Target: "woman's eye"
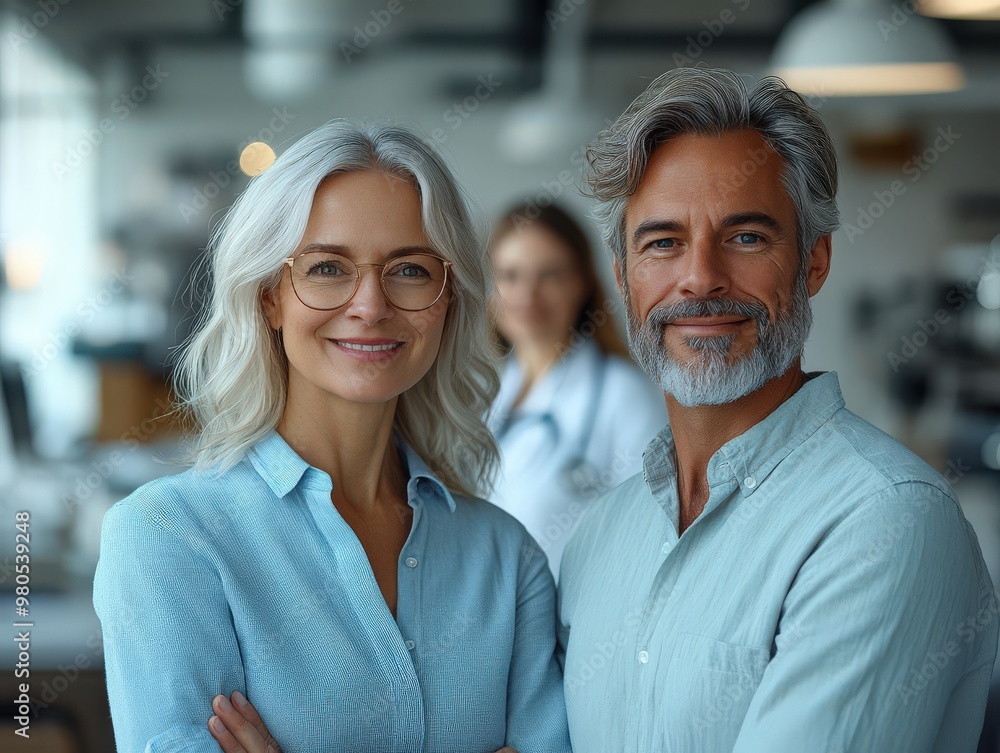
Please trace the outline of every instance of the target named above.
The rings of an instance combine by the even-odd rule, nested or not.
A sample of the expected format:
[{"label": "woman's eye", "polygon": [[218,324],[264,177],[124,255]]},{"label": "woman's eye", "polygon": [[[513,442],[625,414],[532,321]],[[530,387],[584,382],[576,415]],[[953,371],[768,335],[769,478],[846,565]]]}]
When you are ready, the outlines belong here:
[{"label": "woman's eye", "polygon": [[425,269],[417,264],[413,263],[401,263],[390,269],[389,274],[393,276],[408,278],[424,278],[429,277],[429,272]]},{"label": "woman's eye", "polygon": [[311,276],[337,276],[345,273],[343,269],[335,263],[327,262],[318,262],[310,267],[308,274]]}]

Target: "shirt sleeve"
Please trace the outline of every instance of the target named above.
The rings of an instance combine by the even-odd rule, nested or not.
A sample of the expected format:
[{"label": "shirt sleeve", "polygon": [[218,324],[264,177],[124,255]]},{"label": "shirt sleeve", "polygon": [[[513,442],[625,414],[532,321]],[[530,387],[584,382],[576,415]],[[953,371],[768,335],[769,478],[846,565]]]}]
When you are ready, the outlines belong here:
[{"label": "shirt sleeve", "polygon": [[219,753],[220,748],[207,729],[207,721],[212,715],[211,700],[217,693],[246,692],[245,679],[230,611],[217,572],[177,535],[167,530],[167,521],[153,521],[137,504],[118,503],[107,513],[102,527],[100,557],[94,584],[94,605],[102,625],[108,694],[117,747],[121,753]]},{"label": "shirt sleeve", "polygon": [[555,586],[545,555],[535,542],[525,533],[525,541],[521,549],[515,622],[515,633],[508,686],[507,731],[506,744],[521,753],[569,753],[570,745],[561,673],[555,656],[556,640]]},{"label": "shirt sleeve", "polygon": [[834,753],[943,753],[974,753],[982,726],[987,690],[997,647],[997,612],[995,595],[974,536],[955,501],[930,484],[913,482],[897,486],[853,511],[821,540],[799,571],[786,596],[772,657],[756,690],[733,753],[800,753],[807,750]]}]

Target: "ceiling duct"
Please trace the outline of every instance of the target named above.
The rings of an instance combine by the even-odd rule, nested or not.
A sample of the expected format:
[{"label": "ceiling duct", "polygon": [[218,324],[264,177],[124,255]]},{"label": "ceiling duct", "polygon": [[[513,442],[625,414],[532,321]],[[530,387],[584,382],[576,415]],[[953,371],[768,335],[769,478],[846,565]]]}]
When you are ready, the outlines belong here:
[{"label": "ceiling duct", "polygon": [[254,95],[266,101],[283,101],[302,96],[316,90],[333,75],[332,50],[340,19],[337,5],[326,0],[245,0],[243,8],[243,27],[248,46],[245,56],[245,71],[247,86]]},{"label": "ceiling duct", "polygon": [[589,28],[588,17],[591,3],[586,0],[565,0],[555,9],[548,10],[545,15],[548,31],[543,63],[541,88],[512,105],[500,131],[500,149],[510,160],[520,163],[562,162],[570,152],[589,142],[600,128],[602,118],[587,103],[584,90],[586,41]]}]

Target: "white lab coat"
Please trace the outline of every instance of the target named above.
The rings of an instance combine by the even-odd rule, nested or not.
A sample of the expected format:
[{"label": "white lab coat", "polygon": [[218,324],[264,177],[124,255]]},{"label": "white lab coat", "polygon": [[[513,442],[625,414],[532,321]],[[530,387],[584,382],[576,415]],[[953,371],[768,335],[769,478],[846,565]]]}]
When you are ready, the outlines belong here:
[{"label": "white lab coat", "polygon": [[[648,443],[668,421],[663,395],[631,361],[615,356],[606,356],[589,337],[562,357],[535,384],[522,402],[511,412],[511,405],[524,379],[515,357],[509,356],[502,370],[501,386],[488,421],[503,454],[501,470],[491,500],[521,521],[547,554],[552,572],[557,576],[561,554],[586,507],[602,493],[642,470],[642,453]],[[588,464],[579,484],[566,483],[566,472],[581,455]]]}]

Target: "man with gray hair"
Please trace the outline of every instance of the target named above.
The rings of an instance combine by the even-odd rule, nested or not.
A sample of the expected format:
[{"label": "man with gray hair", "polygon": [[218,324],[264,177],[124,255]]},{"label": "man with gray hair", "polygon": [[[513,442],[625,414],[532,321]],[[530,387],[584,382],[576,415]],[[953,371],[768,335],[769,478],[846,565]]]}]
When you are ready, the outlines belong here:
[{"label": "man with gray hair", "polygon": [[836,153],[825,127],[804,99],[775,78],[764,78],[751,91],[732,71],[678,68],[659,77],[588,150],[589,176],[626,306],[630,351],[665,394],[670,422],[644,450],[644,471],[609,493],[589,510],[565,554],[560,582],[560,631],[572,745],[576,753],[765,753],[971,753],[976,750],[998,639],[996,598],[975,537],[947,480],[898,443],[845,408],[836,372],[803,372],[800,361],[812,319],[809,298],[820,290],[830,270],[831,234],[838,226]]}]

